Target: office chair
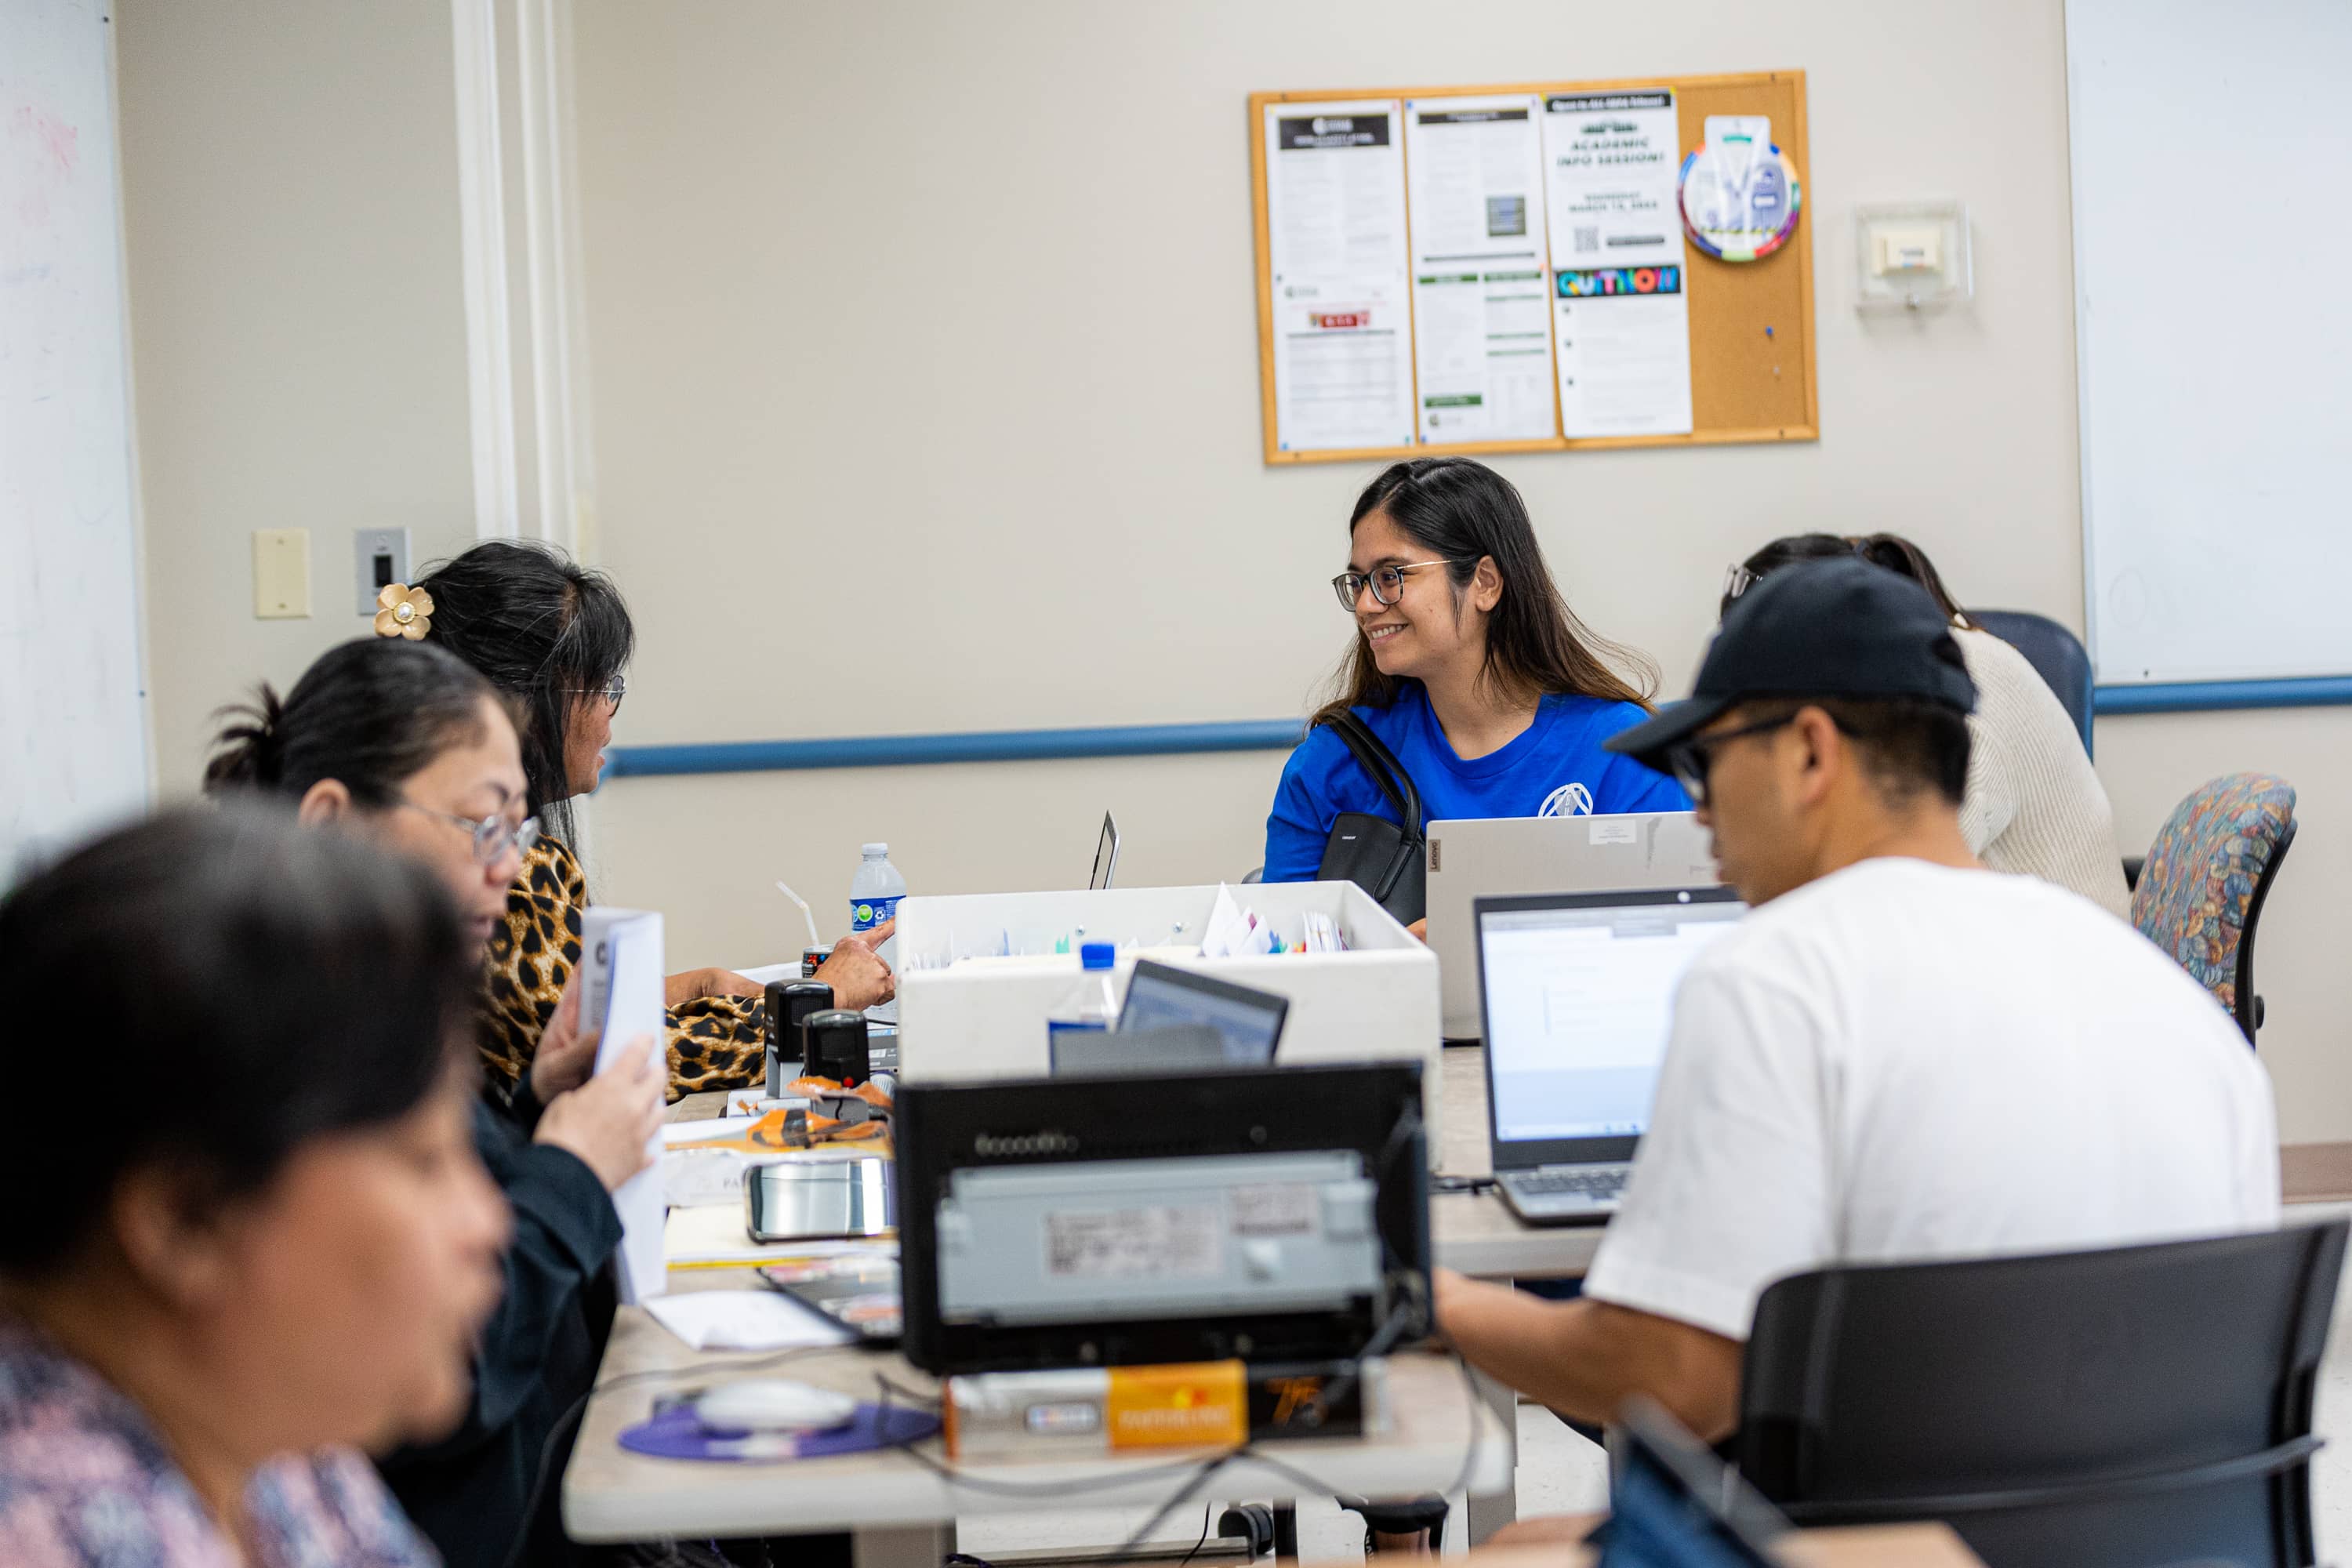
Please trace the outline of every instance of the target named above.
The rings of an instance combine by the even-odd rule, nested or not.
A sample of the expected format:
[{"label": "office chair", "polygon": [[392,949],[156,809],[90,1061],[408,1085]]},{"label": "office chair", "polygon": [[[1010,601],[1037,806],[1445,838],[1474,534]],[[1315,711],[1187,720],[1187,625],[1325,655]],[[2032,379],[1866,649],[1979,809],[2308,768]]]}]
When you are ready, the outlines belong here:
[{"label": "office chair", "polygon": [[2265,1012],[2252,984],[2253,941],[2260,914],[2296,831],[2294,789],[2276,775],[2247,772],[2212,780],[2180,803],[2158,835],[2133,889],[2132,920],[2143,934],[2173,956],[2235,1017],[2252,1046]]},{"label": "office chair", "polygon": [[1836,1268],[1780,1279],[1761,1297],[1746,1352],[1736,1458],[1747,1479],[1801,1525],[1942,1520],[1992,1568],[2138,1568],[2196,1562],[2306,1568],[2315,1562],[2310,1480],[2314,1396],[2352,1220],[2270,1232],[2065,1255]]},{"label": "office chair", "polygon": [[2093,674],[2090,659],[2083,645],[2064,625],[2045,616],[2025,612],[1966,610],[1969,623],[2012,645],[2025,657],[2058,697],[2075,724],[2088,754],[2093,753]]}]

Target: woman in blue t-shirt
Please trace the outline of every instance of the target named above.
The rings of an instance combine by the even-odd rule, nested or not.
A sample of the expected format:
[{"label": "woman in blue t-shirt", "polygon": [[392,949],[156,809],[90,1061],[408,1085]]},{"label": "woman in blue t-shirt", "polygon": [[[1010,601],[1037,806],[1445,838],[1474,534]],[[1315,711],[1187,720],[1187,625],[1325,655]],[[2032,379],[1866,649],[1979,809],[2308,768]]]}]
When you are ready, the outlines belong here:
[{"label": "woman in blue t-shirt", "polygon": [[1688,799],[1669,777],[1601,748],[1601,741],[1647,717],[1646,693],[1619,675],[1607,659],[1635,668],[1654,689],[1656,673],[1641,656],[1594,636],[1574,616],[1546,568],[1523,499],[1498,473],[1467,458],[1431,458],[1396,463],[1370,483],[1353,508],[1349,568],[1333,584],[1356,619],[1358,637],[1338,682],[1344,695],[1323,710],[1285,768],[1268,821],[1264,875],[1267,882],[1314,879],[1334,822],[1344,812],[1397,815],[1325,720],[1351,709],[1390,749],[1415,781],[1430,820],[1688,810]]}]

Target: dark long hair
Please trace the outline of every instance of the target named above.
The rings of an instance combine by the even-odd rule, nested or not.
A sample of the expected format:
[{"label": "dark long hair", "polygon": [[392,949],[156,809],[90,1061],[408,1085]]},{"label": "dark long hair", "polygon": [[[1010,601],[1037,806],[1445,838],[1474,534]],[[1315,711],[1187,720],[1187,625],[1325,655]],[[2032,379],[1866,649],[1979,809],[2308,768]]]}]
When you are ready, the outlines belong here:
[{"label": "dark long hair", "polygon": [[604,689],[623,673],[634,652],[634,625],[619,592],[606,575],[581,566],[552,546],[490,540],[433,569],[418,585],[433,596],[430,638],[481,672],[521,710],[521,750],[531,809],[553,833],[568,841],[574,836],[565,742],[571,715],[583,694]]},{"label": "dark long hair", "polygon": [[[480,953],[431,872],[346,835],[304,831],[283,805],[230,802],[223,808],[182,807],[105,837],[23,881],[0,902],[0,1007],[14,1024],[0,1033],[0,1073],[13,1088],[0,1101],[0,1190],[38,1196],[0,1205],[0,1273],[34,1278],[67,1263],[102,1224],[115,1187],[134,1170],[167,1163],[202,1202],[228,1200],[264,1188],[307,1142],[394,1122],[422,1104],[452,1064],[467,1055]],[[60,998],[106,996],[108,1070],[157,1089],[98,1137],[60,1126],[46,1087],[59,1082],[57,1033],[27,1022],[56,1015]],[[136,983],[122,984],[125,961],[136,963]]]},{"label": "dark long hair", "polygon": [[218,732],[203,783],[207,794],[248,789],[298,799],[323,778],[341,781],[359,806],[382,810],[396,801],[403,784],[453,745],[473,743],[482,738],[482,703],[503,700],[486,678],[454,656],[425,644],[371,637],[339,645],[316,659],[282,700],[265,682],[251,704],[222,709],[215,717],[231,721]]},{"label": "dark long hair", "polygon": [[[1751,583],[1786,566],[1803,561],[1854,556],[1914,581],[1925,589],[1952,625],[1964,628],[1971,625],[1945,586],[1936,568],[1919,547],[1901,535],[1881,532],[1858,537],[1818,533],[1786,536],[1772,542],[1741,563]],[[1726,593],[1718,615],[1727,615],[1740,594]]]},{"label": "dark long hair", "polygon": [[[1482,684],[1509,696],[1579,695],[1648,707],[1658,680],[1657,668],[1644,655],[1592,633],[1571,611],[1544,562],[1528,510],[1517,489],[1491,468],[1467,458],[1431,458],[1398,462],[1375,478],[1360,495],[1349,520],[1349,535],[1365,518],[1379,510],[1433,557],[1447,560],[1446,574],[1459,602],[1483,557],[1492,557],[1502,581],[1502,595],[1488,622]],[[1318,725],[1353,707],[1389,708],[1400,695],[1403,683],[1381,672],[1360,628],[1335,679],[1338,695],[1309,721]]]}]

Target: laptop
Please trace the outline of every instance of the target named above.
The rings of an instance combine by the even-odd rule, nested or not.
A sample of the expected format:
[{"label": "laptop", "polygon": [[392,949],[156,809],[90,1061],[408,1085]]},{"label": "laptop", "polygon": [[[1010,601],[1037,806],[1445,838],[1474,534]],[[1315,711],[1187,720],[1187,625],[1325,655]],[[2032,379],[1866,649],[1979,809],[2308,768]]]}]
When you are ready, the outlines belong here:
[{"label": "laptop", "polygon": [[1108,889],[1112,885],[1120,843],[1120,837],[1113,815],[1107,811],[1102,824],[1088,886],[1089,890]]},{"label": "laptop", "polygon": [[1225,1072],[1231,1070],[1223,1040],[1213,1027],[1201,1024],[1166,1026],[1139,1030],[1061,1029],[1050,1034],[1048,1075],[1052,1078],[1157,1075],[1188,1072]]},{"label": "laptop", "polygon": [[1638,1142],[1647,1124],[1669,1032],[1673,997],[1697,953],[1733,928],[1747,908],[1727,886],[1708,886],[1477,899],[1475,903],[1492,1156],[1500,1195],[1522,1220],[1534,1225],[1601,1223],[1617,1207]]},{"label": "laptop", "polygon": [[1472,901],[1481,896],[1636,889],[1675,889],[1714,884],[1718,879],[1709,834],[1687,812],[1612,816],[1441,820],[1427,825],[1426,939],[1439,963],[1443,1037],[1450,1040],[1479,1039],[1480,1014]]},{"label": "laptop", "polygon": [[1606,1436],[1611,1462],[1610,1516],[1596,1536],[1604,1564],[1628,1563],[1643,1568],[1772,1568],[1790,1560],[1780,1552],[1790,1525],[1785,1517],[1652,1400],[1638,1394],[1630,1399]]},{"label": "laptop", "polygon": [[1289,997],[1235,984],[1189,970],[1148,960],[1138,960],[1113,1037],[1193,1026],[1207,1026],[1218,1035],[1225,1067],[1264,1067],[1272,1063],[1286,1018]]}]

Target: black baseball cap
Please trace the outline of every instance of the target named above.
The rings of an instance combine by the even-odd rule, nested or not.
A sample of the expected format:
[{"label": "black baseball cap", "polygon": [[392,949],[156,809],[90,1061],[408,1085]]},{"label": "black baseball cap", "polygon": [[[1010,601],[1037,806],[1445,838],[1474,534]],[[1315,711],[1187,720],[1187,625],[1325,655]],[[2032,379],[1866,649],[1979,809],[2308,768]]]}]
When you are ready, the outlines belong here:
[{"label": "black baseball cap", "polygon": [[1659,772],[1670,772],[1666,752],[1742,702],[1774,697],[1912,699],[1945,706],[1964,714],[1975,710],[1976,691],[1944,613],[1923,587],[1890,570],[1852,557],[1803,563],[1771,573],[1743,595],[1722,623],[1705,658],[1690,699],[1604,741],[1604,749],[1631,756]]}]

